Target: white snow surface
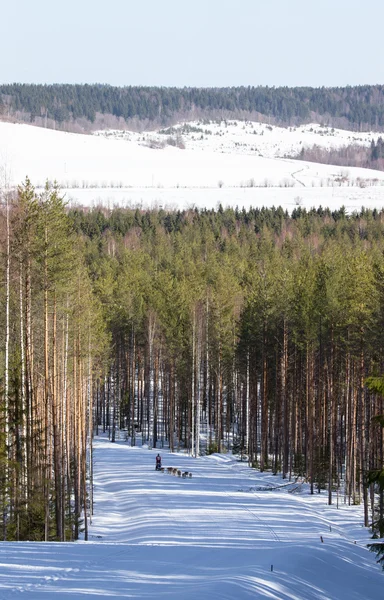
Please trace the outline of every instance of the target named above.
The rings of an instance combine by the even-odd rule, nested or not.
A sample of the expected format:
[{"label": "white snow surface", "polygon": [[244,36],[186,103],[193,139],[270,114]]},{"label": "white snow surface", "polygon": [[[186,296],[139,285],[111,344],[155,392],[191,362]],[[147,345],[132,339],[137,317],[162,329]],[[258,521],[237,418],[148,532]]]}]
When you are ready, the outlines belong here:
[{"label": "white snow surface", "polygon": [[195,459],[185,454],[160,450],[165,467],[172,466],[192,473],[192,478],[185,479],[154,471],[156,450],[145,447],[131,447],[122,439],[113,444],[102,436],[95,440],[95,512],[90,529],[90,541],[73,543],[0,543],[0,600],[23,597],[39,600],[46,598],[54,600],[113,598],[181,598],[185,600],[262,598],[272,600],[372,600],[382,597],[384,575],[375,561],[375,556],[366,549],[370,534],[363,526],[362,507],[342,504],[327,506],[327,492],[310,496],[307,485],[284,481],[270,473],[259,473],[230,455],[212,455]]},{"label": "white snow surface", "polygon": [[[206,122],[181,124],[169,130],[138,133],[123,131],[105,131],[92,135],[75,134],[35,127],[30,125],[0,122],[0,169],[8,185],[16,186],[28,176],[37,188],[41,188],[46,180],[57,181],[69,203],[90,206],[101,204],[111,206],[118,205],[147,208],[162,207],[167,209],[204,208],[216,208],[220,203],[224,206],[241,207],[281,206],[290,211],[298,205],[308,208],[322,206],[334,209],[344,205],[349,212],[365,207],[381,209],[384,205],[384,173],[368,169],[327,165],[294,160],[289,157],[297,154],[303,146],[340,147],[353,143],[368,146],[378,133],[359,133],[335,129],[315,124],[286,129],[259,123],[236,121]],[[170,140],[183,145],[183,149],[168,144]]]}]

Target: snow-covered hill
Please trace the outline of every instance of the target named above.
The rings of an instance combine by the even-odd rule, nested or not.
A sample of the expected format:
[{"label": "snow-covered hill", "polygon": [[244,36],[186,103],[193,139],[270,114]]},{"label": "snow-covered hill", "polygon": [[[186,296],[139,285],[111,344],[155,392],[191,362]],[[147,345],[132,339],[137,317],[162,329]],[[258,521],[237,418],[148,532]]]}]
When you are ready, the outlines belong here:
[{"label": "snow-covered hill", "polygon": [[352,145],[370,146],[372,140],[376,140],[379,134],[370,132],[359,133],[342,130],[316,124],[303,125],[298,127],[283,128],[263,123],[248,121],[211,121],[207,120],[179,124],[174,127],[151,132],[138,133],[112,130],[96,132],[97,135],[113,139],[120,139],[155,148],[167,145],[178,144],[188,149],[213,151],[221,153],[244,154],[269,158],[279,158],[296,156],[302,148],[311,148],[315,146],[330,150]]},{"label": "snow-covered hill", "polygon": [[184,208],[189,206],[216,207],[218,203],[239,207],[280,205],[290,210],[296,205],[337,207],[345,204],[350,211],[363,206],[381,208],[384,204],[384,173],[360,168],[345,168],[298,161],[287,157],[298,153],[303,146],[339,147],[351,143],[368,145],[377,134],[360,134],[313,125],[284,129],[265,124],[234,122],[201,122],[182,124],[169,130],[140,133],[109,131],[87,136],[44,129],[22,124],[0,123],[0,166],[10,185],[17,185],[28,175],[36,187],[42,186],[46,180],[57,180],[70,202],[88,205],[100,203]]},{"label": "snow-covered hill", "polygon": [[260,598],[282,600],[371,600],[382,597],[383,575],[372,554],[365,548],[370,536],[363,526],[362,507],[343,504],[328,506],[326,491],[311,497],[307,486],[284,482],[268,473],[261,474],[228,455],[215,455],[193,459],[185,454],[162,451],[163,465],[191,472],[193,477],[185,479],[154,471],[156,449],[132,448],[123,440],[113,444],[99,437],[95,445],[95,513],[90,530],[90,541],[74,543],[0,543],[0,599],[5,600],[21,596],[37,600],[44,598],[54,600],[114,598],[166,598],[213,600]]}]

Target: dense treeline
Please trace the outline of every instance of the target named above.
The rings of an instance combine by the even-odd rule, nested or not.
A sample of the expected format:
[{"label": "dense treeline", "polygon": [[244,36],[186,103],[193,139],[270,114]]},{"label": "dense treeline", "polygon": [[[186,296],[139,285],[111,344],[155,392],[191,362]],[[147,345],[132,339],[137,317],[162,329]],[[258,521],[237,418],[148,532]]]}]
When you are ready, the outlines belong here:
[{"label": "dense treeline", "polygon": [[118,426],[126,429],[132,444],[138,436],[156,446],[168,443],[172,449],[186,446],[193,455],[233,447],[247,454],[252,465],[283,472],[284,477],[303,476],[310,481],[312,490],[325,488],[338,491],[345,502],[364,502],[366,525],[372,517],[383,535],[383,493],[376,518],[373,486],[363,486],[369,470],[383,467],[383,430],[372,423],[372,417],[384,412],[383,399],[363,385],[368,374],[383,371],[384,269],[384,212],[367,211],[347,217],[344,209],[331,213],[328,209],[305,211],[299,207],[290,216],[281,209],[220,210],[175,212],[126,210],[80,212],[75,210],[70,213],[75,229],[86,241],[86,255],[95,291],[103,306],[113,342],[113,363],[97,403],[98,421],[113,434]]},{"label": "dense treeline", "polygon": [[38,197],[28,179],[18,194],[3,194],[0,217],[0,237],[3,280],[1,291],[1,348],[0,513],[2,517],[2,536],[4,540],[69,540],[78,538],[81,521],[87,535],[90,495],[89,482],[91,454],[91,438],[88,431],[92,426],[91,399],[98,371],[103,361],[106,337],[96,300],[93,295],[83,256],[80,247],[75,252],[75,235],[58,190],[49,186]]},{"label": "dense treeline", "polygon": [[300,160],[340,166],[351,166],[382,170],[384,169],[384,142],[381,136],[376,140],[372,140],[370,147],[367,147],[356,144],[348,145],[340,148],[328,149],[316,145],[311,147],[303,147],[299,153],[295,158]]},{"label": "dense treeline", "polygon": [[[246,455],[253,466],[309,480],[312,492],[328,489],[328,502],[337,489],[339,502],[364,503],[365,523],[384,536],[384,496],[368,474],[383,469],[383,429],[372,418],[384,414],[384,397],[364,385],[367,376],[384,372],[384,212],[365,210],[349,217],[343,208],[334,212],[321,208],[307,211],[298,206],[290,216],[281,209],[231,209],[178,211],[117,209],[71,210],[64,216],[62,203],[49,220],[45,216],[54,190],[37,201],[28,181],[10,206],[9,253],[6,232],[7,210],[3,207],[3,277],[10,265],[9,290],[10,328],[1,345],[9,351],[2,357],[1,372],[9,371],[9,382],[2,392],[2,460],[7,467],[2,482],[2,505],[8,538],[21,536],[20,519],[32,510],[29,494],[35,493],[48,538],[64,539],[57,522],[66,522],[65,535],[77,537],[80,513],[90,508],[91,432],[108,431],[113,441],[121,428],[132,445],[140,441],[156,447],[185,448],[193,455],[233,449]],[[26,237],[18,247],[19,231]]]},{"label": "dense treeline", "polygon": [[384,126],[384,85],[369,85],[353,87],[317,88],[304,87],[288,88],[260,87],[204,88],[127,87],[115,87],[107,85],[76,85],[62,84],[48,85],[15,83],[0,85],[0,115],[12,116],[40,124],[54,123],[60,127],[82,120],[92,124],[99,115],[108,115],[129,123],[134,119],[143,124],[168,124],[182,118],[192,118],[196,116],[251,115],[264,117],[276,123],[288,125],[308,122],[313,119],[331,125],[360,130],[365,129],[381,130]]}]

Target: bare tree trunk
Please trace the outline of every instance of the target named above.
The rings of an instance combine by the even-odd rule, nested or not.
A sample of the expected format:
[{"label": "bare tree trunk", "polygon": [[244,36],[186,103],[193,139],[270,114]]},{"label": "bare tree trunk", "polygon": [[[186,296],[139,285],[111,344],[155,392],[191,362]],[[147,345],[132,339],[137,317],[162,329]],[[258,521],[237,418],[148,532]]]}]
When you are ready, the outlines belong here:
[{"label": "bare tree trunk", "polygon": [[364,526],[368,528],[369,524],[368,488],[364,483],[364,477],[366,476],[367,468],[367,460],[368,450],[366,442],[366,425],[367,421],[366,414],[365,393],[364,384],[364,369],[365,367],[364,358],[363,331],[362,329],[361,334],[360,369],[360,382],[359,389],[360,403],[359,420],[360,442],[360,492],[363,496],[364,512]]},{"label": "bare tree trunk", "polygon": [[289,416],[288,404],[287,381],[288,353],[288,335],[286,319],[284,317],[283,328],[283,343],[281,363],[281,400],[283,408],[283,455],[282,474],[284,480],[287,476],[289,465]]},{"label": "bare tree trunk", "polygon": [[49,386],[49,328],[48,305],[48,266],[47,261],[48,235],[46,227],[45,232],[45,253],[44,276],[44,388],[45,410],[45,459],[46,463],[45,476],[45,541],[49,540],[50,498],[51,466],[50,453],[51,455],[50,443],[51,439],[50,422],[50,409]]},{"label": "bare tree trunk", "polygon": [[246,415],[245,413],[246,421],[246,442],[245,446],[246,452],[248,456],[248,462],[251,462],[250,453],[250,375],[249,371],[250,367],[249,347],[247,351],[246,375]]},{"label": "bare tree trunk", "polygon": [[169,383],[170,405],[170,430],[169,434],[170,438],[170,448],[173,453],[174,451],[175,425],[175,373],[174,360],[172,357],[171,366]]},{"label": "bare tree trunk", "polygon": [[68,296],[67,298],[66,306],[67,310],[63,324],[63,341],[64,345],[63,352],[63,362],[61,416],[61,420],[63,425],[62,438],[62,462],[61,466],[62,472],[62,495],[63,499],[62,514],[62,524],[63,538],[65,542],[65,514],[66,494],[68,499],[68,506],[70,506],[70,483],[69,470],[70,460],[69,453],[70,441],[69,437],[71,428],[68,422],[68,416],[70,413],[68,405],[69,401],[68,394],[68,357],[69,333]]},{"label": "bare tree trunk", "polygon": [[26,500],[28,499],[28,479],[27,475],[28,471],[27,466],[27,417],[26,402],[25,351],[24,313],[23,279],[23,265],[22,258],[20,255],[19,266],[20,271],[19,276],[19,299],[20,321],[20,339],[21,361],[21,446],[21,458],[22,472],[21,477],[23,485],[23,495]]},{"label": "bare tree trunk", "polygon": [[147,413],[147,420],[148,442],[150,445],[154,446],[154,440],[150,439],[153,434],[154,406],[154,357],[154,344],[156,328],[156,316],[150,310],[148,321],[148,364],[147,369],[148,375],[145,387],[146,391]]},{"label": "bare tree trunk", "polygon": [[77,540],[79,535],[80,505],[80,487],[79,483],[80,477],[80,439],[79,430],[80,426],[79,419],[79,367],[78,363],[79,361],[78,355],[79,351],[78,344],[78,340],[76,340],[75,345],[73,361],[73,403],[74,417],[73,440],[72,446],[73,460],[73,480],[74,502],[74,517],[75,521],[74,526],[74,539]]},{"label": "bare tree trunk", "polygon": [[78,457],[79,467],[79,491],[80,503],[79,508],[83,510],[84,541],[88,541],[88,510],[86,478],[87,472],[87,437],[86,414],[86,403],[84,395],[84,390],[85,382],[83,370],[83,362],[81,358],[81,342],[79,334],[78,346],[79,350],[78,355],[78,377],[79,389],[78,393],[79,411],[79,441],[78,445],[79,449]]},{"label": "bare tree trunk", "polygon": [[358,396],[358,389],[356,379],[356,365],[354,365],[353,390],[351,397],[352,403],[352,408],[351,412],[352,416],[352,423],[351,450],[352,456],[351,460],[352,468],[352,475],[351,479],[352,487],[352,496],[353,504],[360,503],[360,489],[357,489],[357,420]]},{"label": "bare tree trunk", "polygon": [[204,377],[205,381],[204,390],[204,409],[205,411],[206,435],[208,446],[210,446],[212,441],[211,430],[211,401],[210,392],[211,382],[209,360],[210,362],[209,334],[209,299],[207,293],[206,301],[205,314],[206,318],[205,327],[205,362]]},{"label": "bare tree trunk", "polygon": [[350,474],[351,470],[350,461],[350,436],[351,428],[350,421],[351,417],[350,404],[350,358],[349,353],[347,353],[346,364],[346,372],[345,395],[345,469],[344,478],[345,482],[344,489],[344,503],[348,502],[347,501],[347,495],[348,497],[348,501],[350,504]]},{"label": "bare tree trunk", "polygon": [[312,495],[314,492],[314,401],[313,358],[313,349],[311,348],[309,343],[307,343],[307,406],[308,416],[307,420],[308,434],[308,444],[309,464],[310,486],[310,491]]},{"label": "bare tree trunk", "polygon": [[[26,438],[27,492],[28,503],[32,494],[32,483],[34,478],[32,466],[33,462],[32,458],[35,454],[33,451],[34,447],[33,434],[34,430],[33,407],[33,400],[34,396],[33,387],[33,357],[32,334],[31,287],[31,267],[30,260],[28,257],[25,278],[25,383],[26,405],[26,427],[27,431]],[[35,457],[37,465],[37,457]]]},{"label": "bare tree trunk", "polygon": [[7,191],[5,195],[6,201],[6,305],[5,309],[6,317],[5,356],[4,387],[4,401],[5,421],[4,425],[6,450],[5,457],[5,475],[4,498],[3,504],[4,508],[3,513],[3,539],[7,540],[7,527],[9,494],[8,490],[10,474],[9,471],[9,464],[11,444],[9,414],[9,354],[10,332],[10,233],[9,210],[9,199]]},{"label": "bare tree trunk", "polygon": [[263,472],[265,468],[268,468],[268,405],[267,382],[267,360],[266,337],[266,327],[264,323],[263,328],[262,357],[262,367],[261,390],[261,441],[260,464],[260,471]]},{"label": "bare tree trunk", "polygon": [[59,411],[57,403],[57,353],[57,309],[56,296],[55,294],[53,305],[52,349],[52,370],[53,374],[52,389],[52,414],[53,436],[53,450],[54,472],[55,494],[55,511],[56,535],[59,540],[63,542],[62,520],[63,522],[62,513],[63,505],[61,491],[62,493],[62,477],[61,466],[62,462],[61,455],[61,446],[60,441],[61,439],[59,417]]},{"label": "bare tree trunk", "polygon": [[334,455],[333,440],[333,431],[334,427],[333,418],[333,372],[334,368],[333,345],[333,329],[332,327],[330,345],[330,354],[328,371],[327,375],[328,391],[328,445],[329,449],[328,472],[328,505],[332,505],[333,470]]},{"label": "bare tree trunk", "polygon": [[192,366],[191,389],[191,455],[195,457],[195,393],[195,358],[196,336],[196,311],[194,306],[193,310],[192,323]]},{"label": "bare tree trunk", "polygon": [[200,377],[201,355],[201,348],[202,342],[201,337],[201,322],[199,322],[197,341],[196,366],[196,444],[195,455],[197,458],[200,454],[200,431],[201,409],[201,382]]},{"label": "bare tree trunk", "polygon": [[221,421],[222,417],[223,397],[223,384],[222,361],[222,345],[220,340],[219,345],[219,354],[218,371],[217,392],[216,415],[216,434],[217,448],[217,452],[221,453],[222,431]]},{"label": "bare tree trunk", "polygon": [[152,427],[153,433],[153,448],[157,448],[158,434],[158,400],[159,392],[158,388],[159,372],[159,352],[156,351],[155,356],[154,362],[153,377],[153,429]]}]

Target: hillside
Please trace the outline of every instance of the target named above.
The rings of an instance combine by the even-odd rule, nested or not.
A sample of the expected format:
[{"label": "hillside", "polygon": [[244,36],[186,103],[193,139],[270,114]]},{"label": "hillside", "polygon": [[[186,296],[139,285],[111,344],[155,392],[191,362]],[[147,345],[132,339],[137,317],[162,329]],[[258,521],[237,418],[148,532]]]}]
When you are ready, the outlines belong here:
[{"label": "hillside", "polygon": [[382,595],[383,577],[373,555],[366,550],[367,532],[362,526],[362,507],[343,505],[327,506],[325,493],[309,495],[307,486],[284,482],[278,477],[252,470],[229,455],[214,455],[194,459],[186,455],[160,450],[164,466],[173,466],[192,472],[192,478],[184,479],[154,471],[156,450],[131,446],[122,440],[113,444],[103,437],[95,441],[95,512],[90,530],[90,541],[74,543],[10,543],[0,545],[2,568],[0,595],[3,600],[15,598],[15,592],[37,600],[45,596],[53,600],[109,597],[130,598],[150,598],[217,599],[273,598],[277,600],[315,600],[324,599],[374,600]]},{"label": "hillside", "polygon": [[283,128],[255,122],[225,121],[197,121],[143,133],[111,130],[90,135],[68,133],[21,124],[0,123],[0,165],[6,171],[8,183],[16,186],[28,175],[36,187],[42,187],[46,179],[58,181],[68,202],[89,206],[100,203],[136,206],[161,206],[171,208],[227,206],[281,206],[291,211],[298,204],[307,207],[322,205],[337,208],[345,205],[348,211],[359,210],[361,206],[382,208],[384,173],[362,168],[325,165],[291,159],[305,147],[339,148],[352,143],[368,149],[375,136],[373,132],[362,134],[312,124],[295,128]]},{"label": "hillside", "polygon": [[64,84],[48,85],[16,84],[0,85],[0,113],[3,119],[15,118],[30,123],[73,131],[86,131],[110,127],[146,129],[175,123],[180,120],[191,120],[197,118],[236,118],[260,120],[274,124],[289,126],[318,121],[331,126],[360,131],[373,129],[380,132],[384,126],[384,85],[369,85],[353,87],[316,88],[306,87],[262,87],[196,88],[136,87],[115,87],[107,85],[72,85]]}]

